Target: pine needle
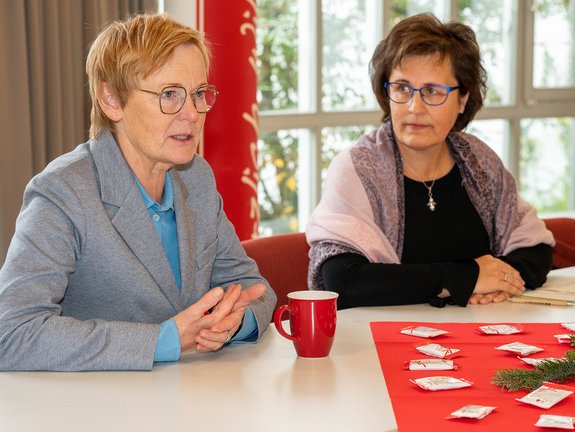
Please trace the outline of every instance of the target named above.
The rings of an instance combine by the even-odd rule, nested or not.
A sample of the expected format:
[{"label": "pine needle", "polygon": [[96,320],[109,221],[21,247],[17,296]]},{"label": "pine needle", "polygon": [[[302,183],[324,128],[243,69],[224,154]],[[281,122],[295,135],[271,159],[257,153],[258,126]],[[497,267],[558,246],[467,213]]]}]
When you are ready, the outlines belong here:
[{"label": "pine needle", "polygon": [[[516,391],[521,389],[531,391],[541,386],[543,382],[551,382],[560,383],[575,380],[575,350],[566,352],[565,358],[557,360],[546,360],[539,363],[533,370],[517,369],[504,369],[496,371],[491,383],[511,392]],[[575,337],[571,340],[575,341]]]},{"label": "pine needle", "polygon": [[495,375],[492,379],[492,384],[506,389],[511,392],[522,389],[529,390],[533,390],[539,387],[543,381],[543,373],[537,370],[510,369],[497,370]]}]

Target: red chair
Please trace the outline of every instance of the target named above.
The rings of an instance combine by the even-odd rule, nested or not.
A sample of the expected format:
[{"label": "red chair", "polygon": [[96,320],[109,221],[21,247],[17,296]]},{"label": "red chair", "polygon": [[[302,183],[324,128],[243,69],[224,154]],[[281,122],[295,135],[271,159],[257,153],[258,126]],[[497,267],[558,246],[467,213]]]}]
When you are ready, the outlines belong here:
[{"label": "red chair", "polygon": [[553,268],[561,268],[575,266],[575,219],[564,217],[558,217],[556,218],[551,218],[543,219],[547,227],[553,234],[556,241],[556,244],[553,249]]},{"label": "red chair", "polygon": [[242,245],[248,256],[255,260],[261,274],[269,283],[277,295],[277,306],[287,304],[287,294],[293,291],[308,290],[307,277],[309,262],[309,246],[303,233],[275,235],[242,241]]}]

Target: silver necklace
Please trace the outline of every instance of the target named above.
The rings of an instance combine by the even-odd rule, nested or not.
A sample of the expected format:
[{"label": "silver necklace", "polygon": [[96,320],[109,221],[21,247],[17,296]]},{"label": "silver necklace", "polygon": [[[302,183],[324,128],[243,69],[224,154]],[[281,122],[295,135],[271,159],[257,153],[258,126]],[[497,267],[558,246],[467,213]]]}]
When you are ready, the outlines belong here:
[{"label": "silver necklace", "polygon": [[[432,180],[431,185],[427,185],[427,183],[422,180],[419,180],[418,176],[414,178],[418,181],[424,185],[428,192],[428,201],[426,205],[429,209],[430,211],[434,211],[436,208],[437,204],[434,199],[432,189],[436,180],[437,171],[437,167],[434,174],[434,179]],[[403,166],[408,170],[415,176],[415,174],[404,162]]]},{"label": "silver necklace", "polygon": [[434,185],[435,181],[435,179],[434,179],[429,187],[424,181],[421,181],[428,191],[428,200],[427,204],[426,204],[430,211],[434,211],[436,207],[436,203],[433,198],[432,189]]}]

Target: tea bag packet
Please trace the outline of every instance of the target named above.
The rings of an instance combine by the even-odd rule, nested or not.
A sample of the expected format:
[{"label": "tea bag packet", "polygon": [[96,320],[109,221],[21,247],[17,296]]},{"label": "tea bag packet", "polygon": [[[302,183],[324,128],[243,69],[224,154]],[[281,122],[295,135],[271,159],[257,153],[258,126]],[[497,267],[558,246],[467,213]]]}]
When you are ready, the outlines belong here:
[{"label": "tea bag packet", "polygon": [[413,383],[426,390],[434,391],[441,390],[459,389],[460,388],[470,387],[473,383],[464,379],[457,378],[448,376],[430,376],[432,377],[427,377],[410,380]]},{"label": "tea bag packet", "polygon": [[522,327],[518,325],[500,324],[495,324],[491,325],[487,325],[478,327],[476,331],[481,334],[492,335],[508,335],[522,333],[524,331]]},{"label": "tea bag packet", "polygon": [[561,359],[555,358],[536,358],[538,359],[532,358],[522,357],[518,356],[519,359],[525,363],[536,367],[537,366],[541,363],[547,361],[558,361]]},{"label": "tea bag packet", "polygon": [[572,336],[573,338],[575,335],[575,334],[557,334],[553,336],[556,338],[559,343],[566,343],[570,344],[572,340]]},{"label": "tea bag packet", "polygon": [[505,344],[495,348],[495,349],[499,350],[508,351],[519,354],[519,355],[524,356],[543,351],[543,348],[538,347],[531,345],[524,344],[520,342],[512,342],[514,343]]},{"label": "tea bag packet", "polygon": [[574,417],[554,415],[541,415],[538,421],[533,425],[540,427],[554,428],[561,429],[567,429],[571,430],[575,429],[575,419]]},{"label": "tea bag packet", "polygon": [[449,333],[446,331],[432,328],[424,326],[410,326],[402,329],[399,333],[424,338],[432,338],[444,334]]},{"label": "tea bag packet", "polygon": [[575,322],[570,322],[572,323],[562,323],[561,326],[571,331],[575,332]]},{"label": "tea bag packet", "polygon": [[456,370],[460,367],[452,360],[444,359],[418,359],[414,360],[410,360],[409,362],[405,362],[403,368],[407,370]]},{"label": "tea bag packet", "polygon": [[451,413],[446,419],[461,418],[482,419],[491,413],[496,407],[475,405],[467,405]]},{"label": "tea bag packet", "polygon": [[424,354],[441,359],[445,359],[453,357],[457,355],[461,350],[454,348],[447,348],[435,343],[430,343],[421,345],[415,347],[418,351]]},{"label": "tea bag packet", "polygon": [[524,397],[515,399],[518,401],[536,406],[541,408],[548,409],[572,394],[573,394],[573,391],[568,389],[567,387],[552,383],[545,383]]}]

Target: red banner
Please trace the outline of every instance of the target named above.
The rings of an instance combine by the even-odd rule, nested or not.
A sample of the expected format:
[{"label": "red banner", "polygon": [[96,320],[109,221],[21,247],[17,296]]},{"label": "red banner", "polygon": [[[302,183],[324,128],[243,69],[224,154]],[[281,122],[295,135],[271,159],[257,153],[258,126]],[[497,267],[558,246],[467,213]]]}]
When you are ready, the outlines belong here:
[{"label": "red banner", "polygon": [[[495,350],[495,347],[514,342],[519,342],[544,348],[544,351],[527,356],[531,358],[562,357],[569,348],[569,344],[560,344],[553,335],[570,333],[558,324],[521,324],[525,333],[509,335],[491,335],[479,334],[474,330],[485,324],[473,323],[446,323],[374,322],[370,325],[396,418],[399,432],[422,431],[454,432],[473,431],[505,432],[514,431],[529,432],[542,430],[534,425],[542,414],[575,416],[575,393],[548,410],[516,401],[530,392],[524,391],[508,392],[490,383],[497,369],[528,369],[532,368],[518,359],[516,354],[505,351]],[[414,371],[402,369],[405,362],[429,357],[417,351],[414,347],[425,343],[436,343],[444,347],[461,350],[452,360],[460,366],[456,371]],[[409,380],[430,376],[449,376],[466,379],[474,384],[470,387],[459,389],[431,391],[422,389]],[[454,411],[467,405],[477,405],[497,407],[494,411],[482,419],[445,419]],[[400,334],[401,329],[409,326],[424,326],[446,331],[450,333],[429,339]]]},{"label": "red banner", "polygon": [[205,32],[213,53],[213,61],[209,81],[220,89],[215,107],[208,115],[204,135],[203,154],[214,170],[218,189],[223,198],[225,211],[235,228],[240,240],[256,237],[259,223],[259,209],[257,199],[257,188],[258,176],[256,159],[258,130],[256,50],[255,27],[256,4],[254,0],[209,0],[202,3],[198,11],[200,26]]}]

